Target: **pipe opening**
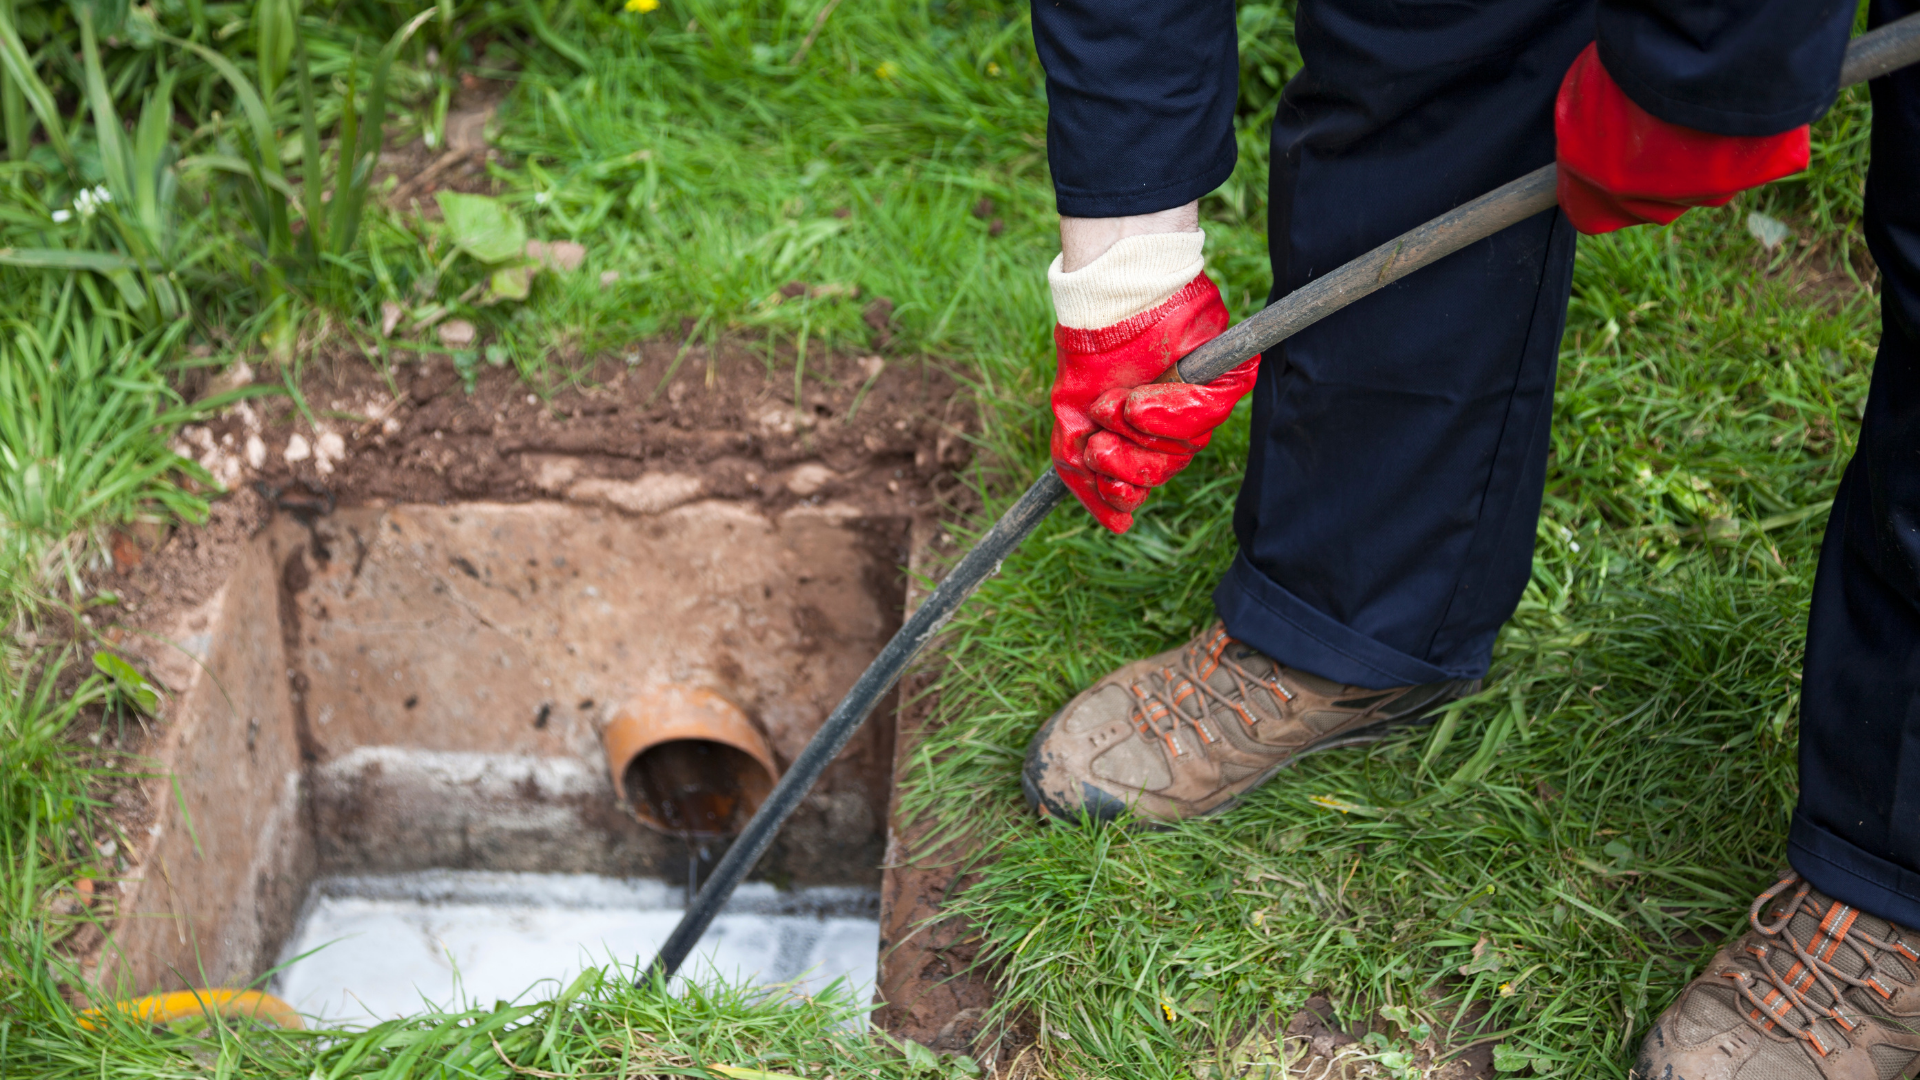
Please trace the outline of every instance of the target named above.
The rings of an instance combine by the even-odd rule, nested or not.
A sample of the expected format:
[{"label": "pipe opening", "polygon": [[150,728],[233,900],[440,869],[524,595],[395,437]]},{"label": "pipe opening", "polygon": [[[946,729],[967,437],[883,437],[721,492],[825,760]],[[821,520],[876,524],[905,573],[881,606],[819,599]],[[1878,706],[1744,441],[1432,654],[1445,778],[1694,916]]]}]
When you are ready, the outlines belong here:
[{"label": "pipe opening", "polygon": [[761,732],[736,705],[704,687],[666,684],[655,686],[627,701],[611,719],[602,734],[613,784],[622,802],[641,823],[664,833],[694,840],[731,836],[740,831],[772,790],[776,776],[773,754]]},{"label": "pipe opening", "polygon": [[670,832],[696,838],[730,837],[740,831],[770,791],[773,782],[765,767],[742,749],[707,739],[679,739],[658,744],[640,754],[627,767],[622,786],[628,794],[630,808],[641,820]]}]

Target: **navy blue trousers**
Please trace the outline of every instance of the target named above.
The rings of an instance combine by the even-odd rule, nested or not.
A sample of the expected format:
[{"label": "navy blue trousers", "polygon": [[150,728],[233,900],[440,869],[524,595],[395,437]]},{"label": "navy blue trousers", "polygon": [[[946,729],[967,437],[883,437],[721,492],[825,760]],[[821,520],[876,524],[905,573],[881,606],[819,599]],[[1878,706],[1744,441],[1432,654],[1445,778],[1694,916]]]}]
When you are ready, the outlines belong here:
[{"label": "navy blue trousers", "polygon": [[[1394,284],[1309,328],[1266,355],[1252,398],[1253,446],[1234,519],[1241,551],[1214,598],[1231,634],[1294,666],[1335,680],[1377,688],[1477,677],[1486,670],[1492,640],[1526,586],[1544,478],[1556,360],[1570,287],[1576,233],[1559,213],[1538,215]],[[1269,214],[1275,296],[1283,295],[1383,241],[1554,159],[1553,101],[1564,72],[1593,38],[1592,0],[1406,6],[1391,0],[1303,0],[1295,24],[1307,70],[1287,86],[1273,129]],[[1410,8],[1426,18],[1409,27]]]},{"label": "navy blue trousers", "polygon": [[[1526,584],[1544,481],[1555,367],[1570,286],[1575,234],[1558,212],[1547,212],[1418,273],[1303,332],[1267,356],[1253,396],[1253,445],[1234,520],[1241,552],[1214,597],[1229,632],[1293,666],[1362,686],[1383,687],[1483,675],[1497,629],[1512,613]],[[1791,834],[1792,863],[1820,888],[1869,912],[1920,927],[1920,74],[1905,72],[1877,81],[1865,230],[1884,283],[1884,332],[1859,448],[1836,497],[1812,605],[1802,702],[1801,795]],[[1270,233],[1276,297],[1471,196],[1553,160],[1551,104],[1563,71],[1592,37],[1592,0],[1414,6],[1383,0],[1301,0],[1297,26],[1307,72],[1289,86],[1273,131]],[[1912,11],[1920,0],[1875,0],[1876,23]]]},{"label": "navy blue trousers", "polygon": [[[1801,796],[1789,834],[1789,859],[1804,875],[1837,898],[1910,927],[1920,926],[1920,70],[1909,68],[1872,83],[1874,116],[1864,224],[1867,244],[1882,274],[1882,334],[1858,449],[1844,474],[1825,535],[1811,608],[1802,697],[1800,757]],[[1875,0],[1872,15],[1876,24],[1920,10],[1917,0]]]}]

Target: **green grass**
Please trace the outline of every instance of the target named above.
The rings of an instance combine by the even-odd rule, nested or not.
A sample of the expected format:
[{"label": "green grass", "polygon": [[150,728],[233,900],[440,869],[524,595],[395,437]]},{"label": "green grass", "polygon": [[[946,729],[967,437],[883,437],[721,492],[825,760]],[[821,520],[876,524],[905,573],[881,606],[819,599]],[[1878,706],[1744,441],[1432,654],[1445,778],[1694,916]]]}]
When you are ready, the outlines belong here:
[{"label": "green grass", "polygon": [[[1209,1078],[1244,1072],[1243,1036],[1327,990],[1350,1017],[1384,1008],[1400,1032],[1369,1047],[1387,1071],[1469,1002],[1476,1024],[1453,1040],[1494,1038],[1509,1072],[1621,1075],[1636,1036],[1736,921],[1779,858],[1790,803],[1800,634],[1825,504],[1852,445],[1878,327],[1875,298],[1854,279],[1866,105],[1855,94],[1818,127],[1812,173],[1667,228],[1583,241],[1558,390],[1554,452],[1532,588],[1498,645],[1490,688],[1428,731],[1308,760],[1222,819],[1161,833],[1039,827],[1020,805],[1015,770],[1033,727],[1111,665],[1175,644],[1208,618],[1210,586],[1233,552],[1227,517],[1246,444],[1244,414],[1116,540],[1071,510],[1052,519],[954,623],[930,765],[906,779],[908,803],[997,860],[961,901],[1005,971],[1003,1004],[1040,1020],[1048,1066],[1061,1073]],[[97,63],[110,109],[86,89],[78,34],[64,8],[8,7],[63,119],[71,164],[40,134],[31,154],[12,135],[39,123],[16,81],[3,80],[10,160],[0,167],[0,247],[83,253],[0,264],[0,601],[15,627],[36,611],[83,606],[101,529],[144,516],[196,516],[205,497],[165,449],[183,363],[298,359],[325,337],[375,346],[382,302],[473,319],[483,337],[459,364],[512,363],[540,390],[581,378],[582,360],[656,333],[742,333],[794,348],[799,386],[820,349],[872,349],[867,303],[893,300],[895,358],[940,357],[974,388],[984,423],[974,481],[996,509],[1043,465],[1050,329],[1042,269],[1057,247],[1043,149],[1044,99],[1022,4],[668,0],[656,11],[458,0],[408,38],[394,59],[391,131],[438,133],[460,72],[517,72],[497,125],[502,199],[535,237],[585,243],[582,272],[538,275],[526,302],[476,303],[486,266],[452,252],[441,224],[371,204],[350,244],[303,251],[293,224],[243,209],[266,181],[207,159],[245,160],[263,140],[236,107],[236,83],[202,59],[108,38]],[[78,1028],[59,984],[60,886],[89,867],[90,770],[108,768],[65,731],[104,692],[44,655],[12,654],[0,679],[0,834],[6,841],[6,958],[0,961],[0,1071],[40,1076],[458,1076],[675,1074],[715,1063],[803,1075],[938,1076],[962,1068],[838,1033],[846,1002],[781,1002],[734,990],[678,1003],[591,977],[553,1004],[421,1017],[356,1036]],[[159,28],[216,47],[257,86],[290,180],[338,177],[337,155],[312,153],[302,133],[304,94],[322,147],[343,126],[350,81],[419,9],[360,0],[299,13],[312,82],[283,47],[286,9],[249,4],[156,4]],[[1204,207],[1211,261],[1238,316],[1264,298],[1264,125],[1295,57],[1285,6],[1243,4],[1241,168]],[[153,194],[56,225],[49,214],[108,176],[87,116],[176,118],[129,134],[128,191],[151,171]],[[1767,254],[1744,228],[1754,209],[1790,222],[1796,239]],[[161,260],[68,273],[58,259]],[[849,288],[773,303],[789,281]]]},{"label": "green grass", "polygon": [[[1017,767],[1030,732],[1070,695],[1116,664],[1176,644],[1211,617],[1209,590],[1234,550],[1227,517],[1245,437],[1235,430],[1150,505],[1133,534],[1112,539],[1072,512],[1049,522],[956,621],[930,754],[936,763],[909,780],[910,809],[984,845],[992,866],[960,902],[1005,970],[1004,1003],[1038,1018],[1051,1050],[1124,1076],[1205,1076],[1250,1028],[1282,1023],[1311,992],[1328,991],[1351,1019],[1384,1009],[1401,1033],[1373,1046],[1387,1069],[1407,1069],[1417,1044],[1494,1040],[1509,1070],[1543,1076],[1622,1075],[1644,1028],[1744,916],[1747,903],[1780,864],[1794,789],[1795,720],[1803,624],[1825,507],[1853,441],[1879,325],[1873,296],[1851,281],[1808,298],[1792,284],[1857,245],[1843,213],[1857,203],[1860,102],[1851,99],[1823,127],[1824,141],[1844,143],[1801,182],[1666,228],[1582,241],[1557,397],[1553,454],[1532,585],[1497,645],[1489,688],[1426,731],[1302,761],[1227,816],[1161,833],[1038,826],[1018,800]],[[1768,258],[1743,224],[1757,206],[1794,222],[1804,245]],[[1432,1035],[1454,1016],[1472,1016],[1445,1040]]]},{"label": "green grass", "polygon": [[862,1011],[838,986],[814,998],[788,997],[721,987],[672,996],[632,987],[632,968],[589,969],[564,988],[551,983],[531,990],[524,1001],[446,1012],[430,1012],[351,1033],[295,1032],[197,1018],[155,1028],[108,1016],[92,1030],[76,1028],[52,978],[30,974],[44,969],[46,957],[12,947],[5,957],[15,971],[29,974],[0,985],[0,1061],[16,1076],[158,1080],[194,1077],[410,1077],[465,1078],[558,1077],[619,1080],[638,1075],[764,1080],[861,1076],[887,1080],[964,1080],[979,1073],[967,1063],[852,1031],[848,1022]]}]

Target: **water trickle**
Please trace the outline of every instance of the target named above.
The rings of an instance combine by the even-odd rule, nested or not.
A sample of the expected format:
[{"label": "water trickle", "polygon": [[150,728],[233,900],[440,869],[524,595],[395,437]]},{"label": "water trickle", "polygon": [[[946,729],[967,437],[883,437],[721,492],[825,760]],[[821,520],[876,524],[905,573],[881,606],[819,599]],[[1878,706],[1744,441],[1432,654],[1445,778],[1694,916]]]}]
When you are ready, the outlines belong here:
[{"label": "water trickle", "polygon": [[710,859],[710,851],[706,842],[696,842],[691,835],[683,834],[683,838],[686,842],[688,858],[688,870],[686,892],[686,900],[688,907],[692,906],[699,892],[701,881],[701,866]]}]

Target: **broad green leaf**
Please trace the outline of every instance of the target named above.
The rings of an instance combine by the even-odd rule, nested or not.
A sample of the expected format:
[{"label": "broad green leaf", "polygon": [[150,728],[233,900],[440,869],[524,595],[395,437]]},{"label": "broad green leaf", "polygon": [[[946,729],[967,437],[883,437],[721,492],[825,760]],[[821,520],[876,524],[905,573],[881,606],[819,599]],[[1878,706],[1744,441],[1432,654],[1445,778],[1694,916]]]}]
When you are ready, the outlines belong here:
[{"label": "broad green leaf", "polygon": [[1516,1072],[1524,1070],[1532,1065],[1532,1057],[1522,1050],[1503,1043],[1496,1046],[1493,1051],[1493,1065],[1496,1070],[1502,1072]]},{"label": "broad green leaf", "polygon": [[530,293],[531,282],[541,268],[537,263],[523,262],[496,269],[491,274],[486,295],[481,299],[481,304],[491,304],[506,300],[522,301],[527,299]]},{"label": "broad green leaf", "polygon": [[142,266],[138,261],[116,253],[82,250],[38,248],[0,248],[0,264],[40,269],[87,270],[108,273],[134,270]]},{"label": "broad green leaf", "polygon": [[522,257],[527,240],[526,229],[517,216],[498,200],[491,197],[442,191],[435,195],[453,240],[457,246],[484,263],[499,263]]},{"label": "broad green leaf", "polygon": [[936,1071],[939,1067],[939,1060],[932,1051],[916,1041],[909,1039],[902,1041],[908,1065],[916,1071]]},{"label": "broad green leaf", "polygon": [[136,707],[140,712],[150,714],[157,708],[160,698],[158,690],[129,663],[111,652],[102,650],[94,653],[92,658],[95,669],[112,681],[118,691]]}]

